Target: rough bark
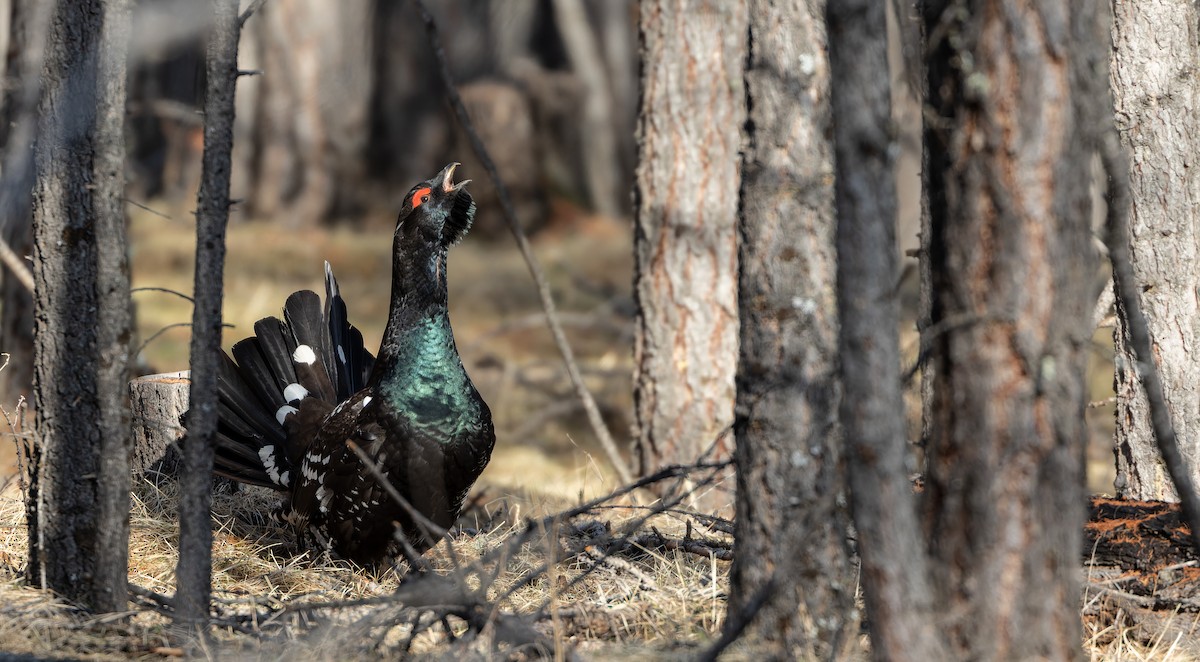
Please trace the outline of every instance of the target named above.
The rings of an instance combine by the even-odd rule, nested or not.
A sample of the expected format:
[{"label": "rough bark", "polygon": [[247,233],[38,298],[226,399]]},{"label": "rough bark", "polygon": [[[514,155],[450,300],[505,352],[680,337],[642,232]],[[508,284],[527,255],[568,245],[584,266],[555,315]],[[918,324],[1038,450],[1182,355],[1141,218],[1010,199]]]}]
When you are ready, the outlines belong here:
[{"label": "rough bark", "polygon": [[837,412],[840,389],[837,377],[837,324],[831,143],[828,69],[821,1],[751,1],[746,92],[749,107],[748,144],[743,169],[739,256],[740,361],[738,366],[734,453],[737,464],[736,536],[738,549],[731,572],[730,613],[743,612],[761,589],[775,578],[775,589],[747,631],[770,648],[772,658],[833,659],[858,627],[852,612],[855,583],[846,542],[848,527]]},{"label": "rough bark", "polygon": [[[745,119],[744,67],[748,16],[746,0],[690,0],[683,2],[643,0],[640,11],[642,94],[638,131],[639,155],[635,189],[635,296],[637,307],[635,353],[636,451],[639,471],[645,474],[664,464],[693,461],[712,446],[715,458],[728,457],[731,451],[727,430],[732,422],[738,335],[736,223],[739,199],[741,132]],[[701,505],[721,508],[729,503],[729,486],[702,498]]]},{"label": "rough bark", "polygon": [[211,585],[211,524],[210,513],[214,439],[218,420],[217,374],[221,359],[223,276],[226,228],[229,216],[231,159],[238,44],[238,0],[212,0],[214,17],[206,55],[205,144],[197,216],[197,243],[192,330],[190,407],[186,422],[188,440],[184,445],[181,486],[179,556],[176,573],[175,622],[185,626],[203,625],[208,619]]},{"label": "rough bark", "polygon": [[30,516],[30,577],[72,600],[99,611],[116,611],[125,608],[128,539],[129,445],[128,411],[123,386],[130,350],[129,288],[123,217],[125,64],[130,6],[125,0],[78,0],[59,3],[51,18],[44,65],[35,187],[35,385],[36,423],[42,458],[36,476],[39,500]]},{"label": "rough bark", "polygon": [[845,439],[845,461],[873,653],[876,659],[947,659],[932,615],[930,567],[907,470],[908,452],[900,373],[898,270],[896,235],[898,208],[893,170],[897,147],[892,133],[885,5],[871,0],[829,0],[827,11],[832,98],[836,176],[837,310],[842,324],[839,344],[843,395],[839,412]]},{"label": "rough bark", "polygon": [[928,128],[933,324],[940,327],[930,346],[934,384],[933,423],[927,451],[926,504],[928,534],[936,567],[934,601],[944,613],[942,626],[953,657],[963,659],[1077,659],[1081,655],[1078,560],[1081,549],[1085,393],[1083,377],[1089,340],[1095,263],[1090,223],[1088,148],[1096,145],[1087,122],[1078,122],[1079,104],[1096,102],[1077,93],[1084,46],[1072,31],[1096,9],[1091,5],[1066,2],[1012,3],[977,0],[968,2],[927,2],[925,18],[929,44],[929,104],[935,119]]},{"label": "rough bark", "polygon": [[[1113,1],[1111,80],[1118,128],[1130,158],[1132,205],[1130,240],[1134,275],[1154,343],[1155,356],[1172,420],[1193,482],[1200,481],[1200,328],[1200,228],[1195,221],[1200,212],[1200,174],[1190,165],[1200,140],[1200,87],[1192,80],[1196,60],[1200,59],[1200,43],[1197,39],[1200,10],[1188,0]],[[1118,494],[1132,499],[1177,499],[1156,446],[1145,392],[1140,384],[1125,315],[1120,314],[1114,336],[1117,354],[1115,381],[1117,395],[1115,445]]]},{"label": "rough bark", "polygon": [[126,100],[126,61],[130,36],[132,0],[103,0],[104,18],[98,61],[97,111],[92,178],[97,268],[96,279],[96,396],[100,404],[98,425],[100,434],[97,501],[94,505],[101,533],[97,554],[103,561],[98,564],[95,581],[108,592],[101,608],[112,612],[126,607],[130,496],[130,458],[131,436],[129,403],[125,390],[132,358],[133,326],[129,261],[124,210],[126,157],[124,131]]}]

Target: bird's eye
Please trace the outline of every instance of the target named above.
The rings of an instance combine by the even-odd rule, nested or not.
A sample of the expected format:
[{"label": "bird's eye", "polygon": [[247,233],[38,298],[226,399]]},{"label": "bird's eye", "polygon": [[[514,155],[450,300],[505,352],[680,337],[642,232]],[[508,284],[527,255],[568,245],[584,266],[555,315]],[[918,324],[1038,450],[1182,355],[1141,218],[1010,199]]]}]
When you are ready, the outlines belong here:
[{"label": "bird's eye", "polygon": [[430,200],[431,189],[427,187],[414,191],[410,199],[410,204],[412,209],[416,208]]}]

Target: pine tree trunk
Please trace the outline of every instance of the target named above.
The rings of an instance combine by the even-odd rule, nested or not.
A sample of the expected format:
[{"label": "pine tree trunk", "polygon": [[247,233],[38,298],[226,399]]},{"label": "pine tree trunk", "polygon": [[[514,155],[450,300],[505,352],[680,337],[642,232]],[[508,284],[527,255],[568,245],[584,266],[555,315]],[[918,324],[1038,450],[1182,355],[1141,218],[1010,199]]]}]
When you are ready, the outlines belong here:
[{"label": "pine tree trunk", "polygon": [[[1111,77],[1118,129],[1131,160],[1131,261],[1155,349],[1156,362],[1182,452],[1189,465],[1193,482],[1200,481],[1200,334],[1200,224],[1200,172],[1190,165],[1200,147],[1200,88],[1192,76],[1200,54],[1197,27],[1200,22],[1200,10],[1189,0],[1119,0],[1113,4]],[[1114,336],[1117,353],[1115,384],[1117,392],[1115,447],[1118,495],[1135,499],[1177,499],[1160,457],[1151,427],[1147,400],[1134,368],[1138,361],[1130,345],[1124,314],[1120,314]]]},{"label": "pine tree trunk", "polygon": [[1096,268],[1090,221],[1088,150],[1096,144],[1087,122],[1078,122],[1082,104],[1096,103],[1079,92],[1081,81],[1094,74],[1083,55],[1099,34],[1082,34],[1095,5],[1060,0],[1027,5],[928,1],[930,113],[928,182],[932,232],[933,324],[943,327],[931,343],[934,397],[925,500],[935,568],[934,600],[945,613],[944,630],[955,659],[1076,659],[1080,658],[1079,569],[1083,517],[1084,371],[1091,332],[1092,281]]},{"label": "pine tree trunk", "polygon": [[744,612],[760,590],[773,581],[773,593],[749,629],[779,659],[833,659],[858,627],[853,617],[854,579],[845,542],[848,528],[837,409],[840,389],[837,377],[837,320],[829,90],[830,74],[826,54],[822,2],[750,0],[750,47],[746,80],[749,108],[749,147],[745,155],[739,251],[740,359],[737,376],[736,459],[738,468],[736,534],[738,549],[731,572],[730,615]]},{"label": "pine tree trunk", "polygon": [[126,606],[129,491],[129,417],[124,385],[130,350],[129,288],[123,217],[125,64],[130,6],[126,0],[75,0],[60,2],[51,19],[44,70],[35,195],[35,388],[36,424],[41,446],[41,461],[36,473],[38,500],[30,517],[30,577],[63,595],[100,611],[118,611]]},{"label": "pine tree trunk", "polygon": [[[732,422],[738,337],[736,224],[739,200],[741,133],[745,118],[744,66],[748,15],[746,0],[643,0],[641,7],[642,97],[638,132],[640,156],[635,189],[635,296],[638,309],[635,348],[636,449],[640,473],[648,473],[663,464],[692,462],[715,445],[711,458],[727,458],[732,451],[727,431]],[[730,485],[701,499],[704,507],[723,507],[730,503]]]}]

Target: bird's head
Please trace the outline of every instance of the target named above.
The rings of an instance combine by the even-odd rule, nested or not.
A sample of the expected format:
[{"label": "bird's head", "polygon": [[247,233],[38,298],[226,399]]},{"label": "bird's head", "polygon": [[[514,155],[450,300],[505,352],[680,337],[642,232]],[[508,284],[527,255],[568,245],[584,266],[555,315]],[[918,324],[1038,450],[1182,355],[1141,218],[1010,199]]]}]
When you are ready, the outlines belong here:
[{"label": "bird's head", "polygon": [[425,241],[447,247],[456,243],[466,234],[474,218],[476,207],[470,195],[465,189],[470,179],[453,184],[453,174],[460,163],[450,163],[432,178],[413,187],[407,195],[398,220],[397,231],[411,236],[419,234]]}]

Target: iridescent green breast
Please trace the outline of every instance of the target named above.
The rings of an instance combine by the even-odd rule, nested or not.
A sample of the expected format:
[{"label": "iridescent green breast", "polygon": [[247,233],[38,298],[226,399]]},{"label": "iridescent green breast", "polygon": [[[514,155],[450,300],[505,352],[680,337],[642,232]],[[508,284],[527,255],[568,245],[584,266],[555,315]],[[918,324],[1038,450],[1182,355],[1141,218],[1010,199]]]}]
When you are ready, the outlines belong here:
[{"label": "iridescent green breast", "polygon": [[399,340],[394,364],[378,385],[387,407],[414,429],[446,442],[479,432],[483,417],[480,397],[465,370],[456,349],[448,317],[443,314],[427,318],[409,328]]}]

